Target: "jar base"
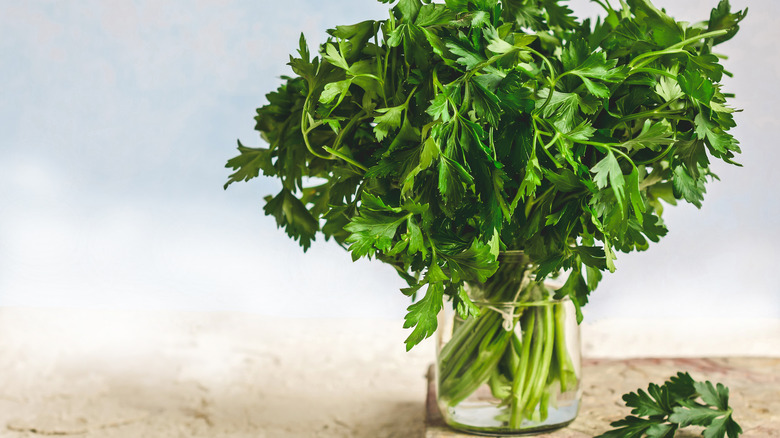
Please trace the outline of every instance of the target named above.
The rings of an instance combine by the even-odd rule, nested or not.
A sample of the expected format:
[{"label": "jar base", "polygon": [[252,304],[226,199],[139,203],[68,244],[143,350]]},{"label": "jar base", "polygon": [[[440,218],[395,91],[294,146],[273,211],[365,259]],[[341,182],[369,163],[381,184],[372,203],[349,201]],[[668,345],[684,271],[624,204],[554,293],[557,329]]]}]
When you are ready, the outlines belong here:
[{"label": "jar base", "polygon": [[505,410],[498,409],[494,406],[466,406],[462,404],[453,410],[446,412],[440,411],[445,422],[450,428],[475,435],[488,436],[526,436],[551,432],[566,427],[575,420],[579,409],[579,402],[569,405],[550,410],[548,418],[544,421],[538,422],[526,420],[517,428],[510,427],[504,422],[497,420],[496,416],[506,415]]},{"label": "jar base", "polygon": [[542,433],[549,433],[566,427],[571,424],[574,420],[567,421],[569,422],[554,425],[542,426],[521,430],[515,430],[504,428],[474,428],[469,426],[458,424],[447,423],[448,427],[458,431],[478,436],[500,437],[523,436],[530,436]]}]

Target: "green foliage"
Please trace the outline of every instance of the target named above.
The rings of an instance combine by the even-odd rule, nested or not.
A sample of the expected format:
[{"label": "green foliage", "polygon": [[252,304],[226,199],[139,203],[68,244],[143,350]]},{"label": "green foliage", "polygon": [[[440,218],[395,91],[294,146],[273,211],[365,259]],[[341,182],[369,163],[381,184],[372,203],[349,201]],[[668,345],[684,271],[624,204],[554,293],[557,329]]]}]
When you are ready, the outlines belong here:
[{"label": "green foliage", "polygon": [[647,392],[640,390],[622,396],[627,406],[632,408],[631,415],[621,420],[611,423],[614,429],[595,438],[672,438],[677,430],[692,425],[705,427],[701,435],[706,438],[737,438],[743,431],[733,418],[733,410],[728,406],[729,390],[722,384],[713,385],[710,381],[702,382],[694,381],[688,373],[679,373],[662,385],[650,384]]},{"label": "green foliage", "polygon": [[434,333],[437,327],[437,316],[442,307],[442,301],[444,290],[441,282],[435,282],[428,285],[428,289],[424,297],[410,306],[405,320],[404,328],[413,328],[412,332],[406,340],[407,351],[420,342]]},{"label": "green foliage", "polygon": [[261,174],[282,180],[283,192],[269,199],[265,211],[306,249],[319,233],[349,249],[353,258],[372,257],[392,265],[409,284],[410,295],[426,289],[425,297],[409,309],[406,325],[413,330],[406,344],[412,346],[436,330],[435,315],[447,298],[465,315],[475,312],[462,288],[465,282],[481,281],[497,272],[499,250],[523,250],[537,261],[537,279],[566,268],[575,273],[557,295],[570,296],[579,309],[602,277],[601,270],[615,270],[616,251],[643,250],[667,233],[661,218],[663,202],[675,204],[679,199],[701,207],[713,157],[731,163],[741,149],[728,131],[735,125],[720,82],[725,72],[712,47],[734,36],[746,11],[732,12],[728,0],[722,0],[704,21],[693,24],[678,22],[647,0],[621,0],[622,9],[608,9],[605,19],[580,21],[561,0],[449,0],[437,3],[419,0],[382,1],[394,4],[387,19],[335,27],[314,57],[302,36],[289,64],[295,74],[267,96],[269,103],[257,110],[257,128],[267,148],[250,148],[239,144],[239,155],[226,163],[233,171],[226,184],[253,179]]}]

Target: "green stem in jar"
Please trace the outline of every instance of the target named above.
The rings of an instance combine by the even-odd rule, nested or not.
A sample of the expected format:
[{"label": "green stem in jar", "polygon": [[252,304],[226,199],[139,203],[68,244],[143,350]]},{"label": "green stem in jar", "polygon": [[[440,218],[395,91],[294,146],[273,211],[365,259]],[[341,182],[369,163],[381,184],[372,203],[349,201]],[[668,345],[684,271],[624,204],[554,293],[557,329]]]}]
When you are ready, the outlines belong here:
[{"label": "green stem in jar", "polygon": [[560,302],[545,303],[552,293],[543,286],[529,279],[524,270],[528,268],[526,260],[524,264],[505,263],[489,281],[477,286],[478,304],[481,308],[480,315],[457,323],[450,340],[441,350],[439,358],[439,398],[452,408],[470,397],[483,385],[487,385],[494,398],[501,401],[499,405],[506,407],[506,425],[518,430],[526,420],[540,422],[547,419],[550,407],[556,404],[558,390],[562,392],[576,388],[577,378],[566,344],[565,310]]},{"label": "green stem in jar", "polygon": [[511,400],[510,427],[514,428],[518,428],[522,422],[522,408],[524,399],[526,379],[529,357],[535,324],[536,312],[528,312],[527,317],[523,319],[521,326],[522,330],[522,348],[520,351],[520,359],[518,368],[516,372],[512,387]]}]

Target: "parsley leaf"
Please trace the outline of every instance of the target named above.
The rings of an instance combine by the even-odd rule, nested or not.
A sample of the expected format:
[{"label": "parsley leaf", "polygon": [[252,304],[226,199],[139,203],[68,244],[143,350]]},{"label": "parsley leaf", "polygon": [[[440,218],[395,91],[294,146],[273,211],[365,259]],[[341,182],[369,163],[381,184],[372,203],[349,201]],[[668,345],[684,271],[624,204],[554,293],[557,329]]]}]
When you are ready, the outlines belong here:
[{"label": "parsley leaf", "polygon": [[728,403],[728,388],[719,383],[715,386],[710,381],[702,382],[694,381],[689,374],[680,372],[662,385],[650,384],[647,392],[640,390],[622,396],[627,406],[632,408],[632,415],[610,424],[614,429],[595,438],[658,437],[672,438],[676,430],[692,425],[705,427],[702,435],[706,438],[737,438],[743,431],[733,418],[733,412]]},{"label": "parsley leaf", "polygon": [[399,212],[400,209],[388,207],[381,199],[369,194],[363,194],[363,207],[358,216],[353,217],[350,223],[343,228],[352,234],[345,241],[350,244],[353,260],[356,260],[361,257],[373,255],[376,250],[387,251],[393,246],[393,240],[399,227],[409,216]]},{"label": "parsley leaf", "polygon": [[390,131],[401,127],[402,117],[406,106],[398,106],[394,107],[377,109],[376,111],[381,114],[374,118],[374,123],[376,123],[374,130],[377,140],[381,141],[386,138]]},{"label": "parsley leaf", "polygon": [[284,227],[289,237],[299,241],[304,250],[308,249],[315,237],[315,233],[319,230],[319,226],[317,222],[302,202],[287,189],[283,188],[277,196],[272,198],[268,197],[266,205],[264,209],[267,215],[273,215],[276,219],[278,227]]},{"label": "parsley leaf", "polygon": [[474,51],[468,44],[458,40],[447,42],[446,46],[454,55],[459,56],[456,60],[457,63],[465,66],[467,70],[472,70],[480,64],[484,62],[485,60],[484,56]]},{"label": "parsley leaf", "polygon": [[698,138],[702,140],[706,140],[707,145],[714,156],[724,158],[724,157],[731,158],[734,152],[740,153],[740,149],[737,142],[733,136],[722,131],[722,128],[716,123],[707,118],[703,113],[699,113],[695,119],[695,131]]},{"label": "parsley leaf", "polygon": [[623,172],[614,154],[610,149],[605,157],[590,170],[595,173],[594,181],[599,188],[603,189],[610,185],[614,193],[621,210],[625,207],[626,198],[625,189],[626,184]]},{"label": "parsley leaf", "polygon": [[611,94],[609,88],[604,84],[593,82],[593,79],[611,83],[615,83],[620,82],[626,78],[624,69],[615,68],[618,62],[616,59],[606,60],[606,52],[598,52],[592,54],[579,66],[567,73],[580,77],[587,89],[595,96],[602,98],[607,98]]},{"label": "parsley leaf", "polygon": [[227,162],[226,166],[236,171],[230,175],[228,182],[223,187],[226,188],[232,183],[240,181],[247,181],[258,176],[261,170],[265,175],[272,176],[276,173],[271,160],[271,150],[263,148],[250,148],[243,145],[238,141],[238,149],[241,154]]},{"label": "parsley leaf", "polygon": [[729,40],[735,36],[739,29],[739,24],[746,16],[748,9],[732,13],[729,0],[721,0],[716,8],[712,10],[708,24],[708,31],[724,30],[728,31],[723,35],[715,38],[714,43],[719,44]]},{"label": "parsley leaf", "polygon": [[579,94],[554,91],[547,106],[542,106],[546,100],[549,94],[549,90],[545,89],[539,93],[541,99],[536,101],[541,103],[538,108],[542,108],[542,112],[543,116],[552,120],[555,127],[562,132],[568,132],[572,131],[575,125],[575,120],[578,113],[578,109],[582,108],[584,104]]},{"label": "parsley leaf", "polygon": [[480,242],[475,240],[467,250],[455,253],[443,251],[439,254],[447,263],[448,267],[450,268],[452,281],[456,282],[465,281],[471,281],[484,282],[494,273],[499,266],[495,257],[491,252],[489,246]]},{"label": "parsley leaf", "polygon": [[682,98],[684,94],[677,80],[670,78],[666,76],[661,76],[655,89],[659,96],[663,98],[665,102],[670,102]]},{"label": "parsley leaf", "polygon": [[692,173],[685,165],[679,165],[673,168],[673,176],[672,180],[675,198],[684,199],[701,209],[703,199],[706,192],[703,176],[696,177]]},{"label": "parsley leaf", "polygon": [[405,318],[404,328],[413,328],[412,332],[405,341],[407,351],[420,342],[434,333],[437,327],[437,316],[442,307],[442,299],[444,292],[444,288],[441,282],[430,283],[424,297],[407,308],[408,313]]},{"label": "parsley leaf", "polygon": [[709,105],[716,91],[712,82],[706,77],[698,71],[693,69],[686,69],[683,73],[678,76],[678,82],[683,92],[705,105]]},{"label": "parsley leaf", "polygon": [[664,121],[663,122],[653,123],[648,119],[643,126],[641,132],[635,137],[621,144],[621,146],[629,150],[635,150],[643,148],[648,148],[655,151],[659,150],[661,145],[666,145],[675,143],[675,139],[672,137],[673,133],[668,122]]}]

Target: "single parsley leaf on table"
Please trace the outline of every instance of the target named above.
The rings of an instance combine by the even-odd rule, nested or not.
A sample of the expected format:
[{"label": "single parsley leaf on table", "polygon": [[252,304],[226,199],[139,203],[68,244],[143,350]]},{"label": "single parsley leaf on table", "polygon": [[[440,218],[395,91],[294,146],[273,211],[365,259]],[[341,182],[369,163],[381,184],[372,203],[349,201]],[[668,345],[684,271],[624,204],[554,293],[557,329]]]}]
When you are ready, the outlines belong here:
[{"label": "single parsley leaf on table", "polygon": [[720,383],[714,384],[708,381],[702,382],[694,381],[690,374],[680,372],[662,385],[650,384],[647,392],[640,389],[622,396],[627,406],[632,408],[631,415],[612,423],[613,429],[595,438],[672,438],[678,429],[693,425],[705,427],[701,435],[706,438],[737,438],[743,431],[733,418],[733,410],[729,405],[729,389]]}]

